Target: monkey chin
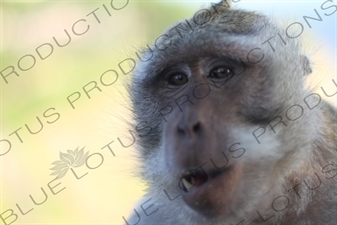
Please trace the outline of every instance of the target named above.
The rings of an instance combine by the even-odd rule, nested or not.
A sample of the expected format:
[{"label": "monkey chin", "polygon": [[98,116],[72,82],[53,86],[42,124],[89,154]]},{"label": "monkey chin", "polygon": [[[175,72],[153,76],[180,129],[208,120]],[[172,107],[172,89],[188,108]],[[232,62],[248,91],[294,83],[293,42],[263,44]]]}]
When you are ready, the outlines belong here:
[{"label": "monkey chin", "polygon": [[196,173],[193,186],[188,190],[183,187],[182,196],[187,205],[199,213],[207,218],[214,219],[218,218],[223,217],[232,213],[233,204],[235,202],[238,190],[239,192],[240,183],[242,180],[242,165],[233,165],[227,168],[226,168],[220,172],[217,170],[214,174],[214,171],[205,171],[207,174],[207,178],[200,178]]}]

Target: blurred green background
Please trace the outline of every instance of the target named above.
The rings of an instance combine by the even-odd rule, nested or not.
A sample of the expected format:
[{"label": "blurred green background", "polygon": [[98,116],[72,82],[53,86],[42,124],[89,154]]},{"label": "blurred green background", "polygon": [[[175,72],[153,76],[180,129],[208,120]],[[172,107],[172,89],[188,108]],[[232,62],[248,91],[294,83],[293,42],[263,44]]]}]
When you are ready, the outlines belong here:
[{"label": "blurred green background", "polygon": [[[124,84],[128,81],[130,74],[123,75],[118,63],[128,58],[137,59],[135,52],[155,40],[169,25],[185,18],[191,17],[195,11],[216,1],[135,1],[118,0],[111,5],[111,1],[0,1],[0,68],[8,83],[0,76],[0,155],[0,219],[0,224],[39,224],[123,224],[122,216],[128,217],[137,202],[143,194],[147,185],[133,174],[137,171],[137,157],[134,151],[134,145],[127,148],[122,147],[119,140],[128,146],[132,141],[127,123],[130,119],[130,104]],[[322,85],[336,74],[336,15],[324,24],[324,30],[331,33],[332,37],[311,29],[312,40],[319,40],[317,48],[307,45],[317,62],[314,68],[319,75],[316,85]],[[78,180],[69,169],[64,177],[49,184],[55,177],[52,173],[53,162],[60,160],[60,152],[66,153],[79,147],[92,154],[88,166],[73,167],[78,177],[87,174]],[[283,10],[269,2],[269,9],[266,8],[267,2],[259,1],[260,6],[251,1],[241,1],[237,6],[258,8],[274,16],[276,11],[281,15],[294,6],[286,5]],[[101,75],[109,70],[115,70],[118,74],[117,82],[109,86],[102,85]],[[113,82],[116,77],[109,71],[104,78],[103,83]],[[302,8],[310,12],[321,4],[312,4]],[[75,32],[79,33],[91,27],[84,35],[75,35],[71,28],[76,21]],[[66,46],[60,47],[56,44],[54,38],[62,45],[69,41],[64,29],[69,33],[71,40]],[[61,157],[62,162],[73,162],[69,152],[66,159]],[[69,97],[73,102],[74,110],[67,99]],[[13,67],[19,76],[11,72]],[[110,143],[111,151],[105,146]],[[31,134],[27,128],[31,130],[37,134]],[[127,70],[126,63],[121,66]],[[84,89],[91,91],[86,95]],[[299,18],[303,15],[297,11]],[[38,52],[42,55],[43,60],[39,57]],[[39,120],[43,125],[42,129]]]}]

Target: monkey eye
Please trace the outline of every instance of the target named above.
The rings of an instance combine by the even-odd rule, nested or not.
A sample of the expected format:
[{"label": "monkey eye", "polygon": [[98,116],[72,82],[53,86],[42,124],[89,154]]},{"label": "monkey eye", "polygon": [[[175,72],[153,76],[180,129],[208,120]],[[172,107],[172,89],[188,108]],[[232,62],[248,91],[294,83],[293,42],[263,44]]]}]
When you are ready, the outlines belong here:
[{"label": "monkey eye", "polygon": [[219,67],[211,71],[210,76],[212,78],[218,79],[227,78],[230,76],[232,76],[234,74],[232,70],[230,68],[224,67]]},{"label": "monkey eye", "polygon": [[187,83],[188,79],[186,75],[182,74],[176,74],[174,75],[170,77],[169,76],[168,83],[168,84],[178,86],[182,85],[186,83]]}]

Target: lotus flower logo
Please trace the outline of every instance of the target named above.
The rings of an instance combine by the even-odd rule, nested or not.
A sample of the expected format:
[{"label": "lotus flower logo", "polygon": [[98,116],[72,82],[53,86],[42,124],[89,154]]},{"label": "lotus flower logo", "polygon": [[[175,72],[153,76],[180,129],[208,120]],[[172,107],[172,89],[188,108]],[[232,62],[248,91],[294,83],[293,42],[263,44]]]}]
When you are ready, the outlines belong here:
[{"label": "lotus flower logo", "polygon": [[60,160],[53,162],[52,165],[55,165],[49,170],[55,171],[49,175],[57,175],[55,179],[59,179],[65,176],[69,169],[73,168],[74,167],[78,167],[82,166],[86,162],[89,152],[84,153],[84,149],[83,147],[80,151],[78,147],[76,150],[67,150],[67,153],[64,153],[60,152]]}]

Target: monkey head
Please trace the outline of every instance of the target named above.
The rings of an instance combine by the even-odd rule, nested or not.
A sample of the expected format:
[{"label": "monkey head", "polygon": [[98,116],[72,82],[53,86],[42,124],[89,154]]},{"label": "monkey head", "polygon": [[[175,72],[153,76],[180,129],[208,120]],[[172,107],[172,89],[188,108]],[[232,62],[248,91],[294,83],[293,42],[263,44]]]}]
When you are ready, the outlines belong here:
[{"label": "monkey head", "polygon": [[[288,123],[284,115],[285,111],[295,117],[299,110],[286,111],[290,106],[302,102],[306,92],[303,87],[305,75],[311,72],[309,60],[301,51],[299,42],[295,31],[285,31],[273,23],[266,17],[257,13],[233,9],[224,1],[207,9],[201,10],[190,19],[183,21],[168,29],[157,39],[153,45],[144,50],[129,87],[138,131],[138,146],[142,163],[142,174],[149,183],[149,195],[158,200],[165,209],[173,212],[178,218],[185,218],[186,224],[196,224],[211,220],[215,224],[225,221],[233,221],[239,217],[255,217],[257,209],[266,209],[271,195],[282,192],[284,179],[290,170],[295,170],[300,165],[293,163],[301,157],[301,161],[305,161],[305,155],[295,154],[300,143],[301,150],[309,141],[310,137],[304,135],[294,138],[298,133],[305,132],[310,125],[303,127],[304,119]],[[179,197],[173,201],[167,200],[160,196],[163,190]]]}]

